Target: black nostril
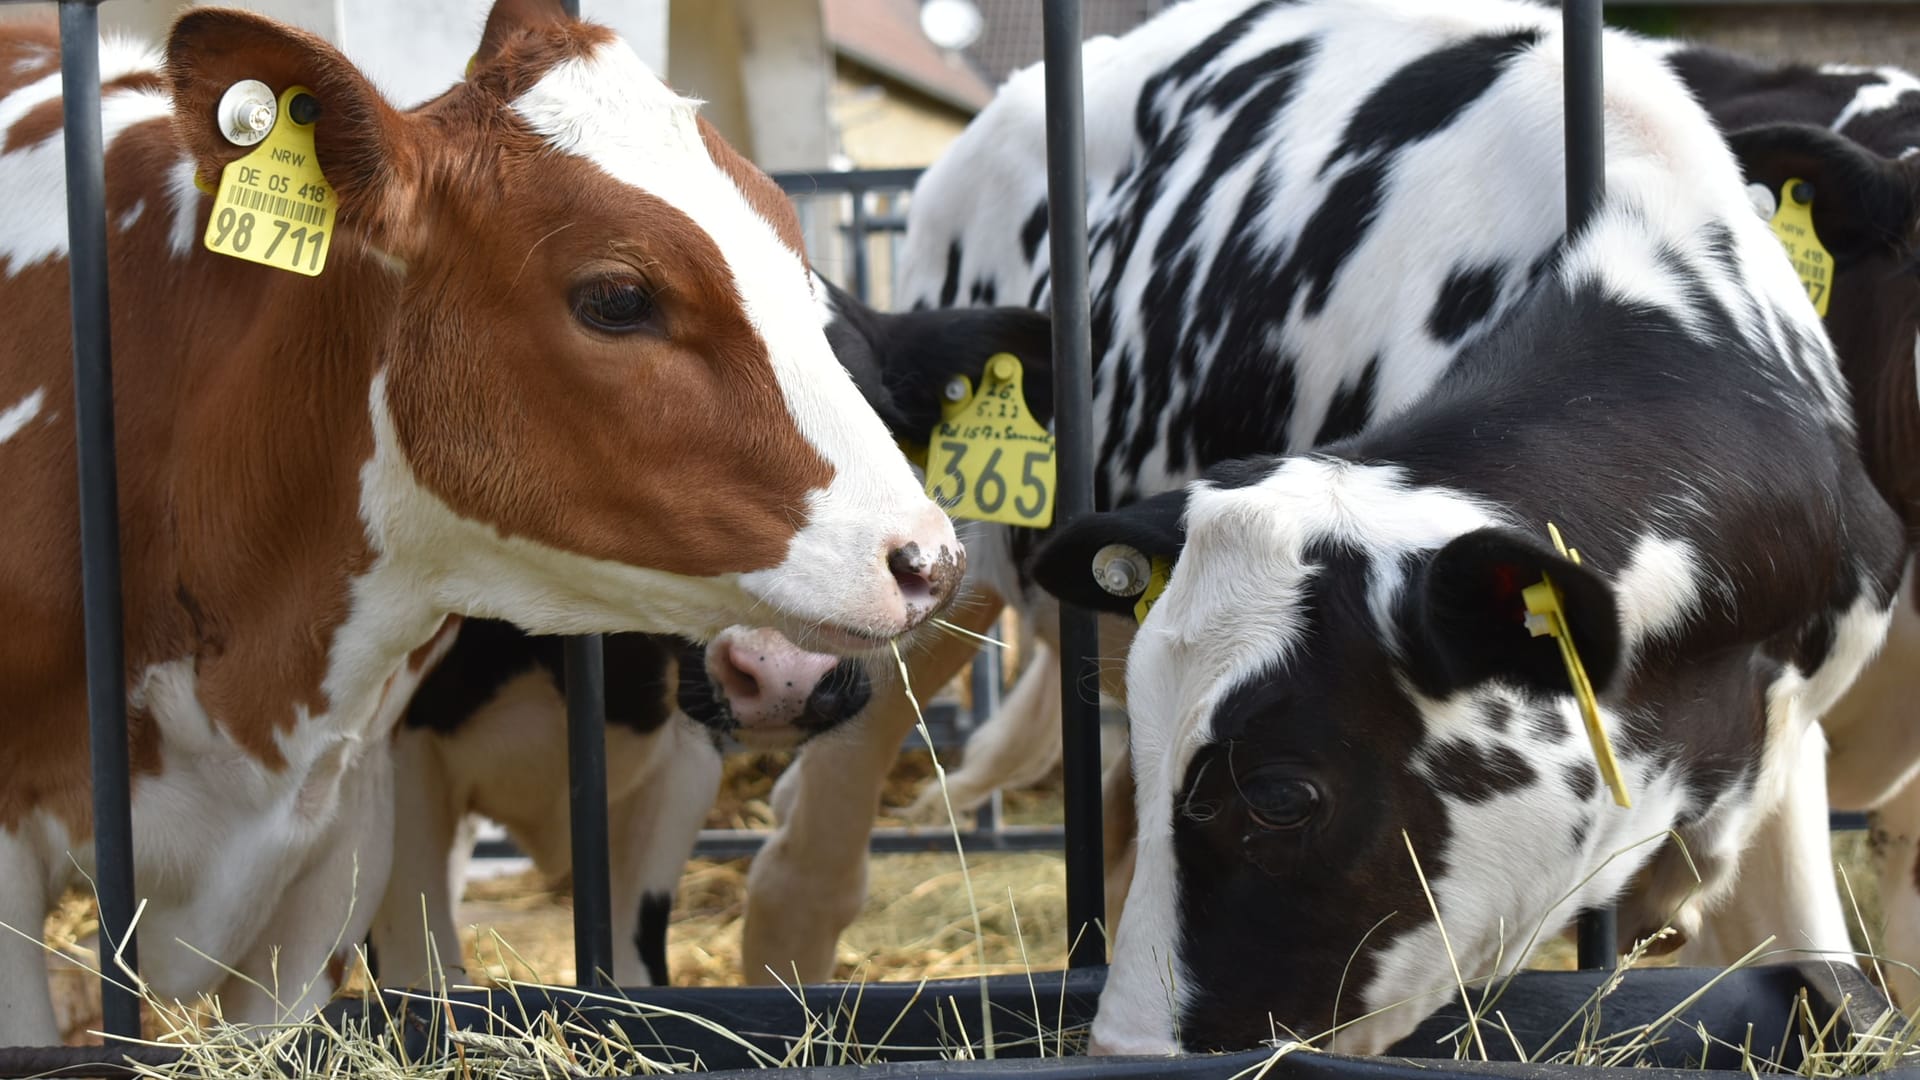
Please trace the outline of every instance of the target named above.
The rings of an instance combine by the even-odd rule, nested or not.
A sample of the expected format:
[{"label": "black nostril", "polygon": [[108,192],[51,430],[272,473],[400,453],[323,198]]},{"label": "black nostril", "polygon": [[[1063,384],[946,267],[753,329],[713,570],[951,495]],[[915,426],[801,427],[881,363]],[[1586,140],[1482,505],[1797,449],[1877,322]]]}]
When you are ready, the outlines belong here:
[{"label": "black nostril", "polygon": [[909,543],[890,552],[887,561],[889,570],[902,591],[910,595],[922,595],[931,589],[931,578],[922,568],[923,560],[917,543]]}]

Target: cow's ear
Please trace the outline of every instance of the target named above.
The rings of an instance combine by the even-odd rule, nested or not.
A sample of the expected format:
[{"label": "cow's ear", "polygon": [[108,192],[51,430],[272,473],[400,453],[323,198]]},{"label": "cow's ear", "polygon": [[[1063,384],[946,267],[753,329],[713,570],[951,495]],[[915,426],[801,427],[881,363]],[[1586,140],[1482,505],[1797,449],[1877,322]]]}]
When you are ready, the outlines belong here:
[{"label": "cow's ear", "polygon": [[173,101],[177,136],[194,159],[197,179],[205,186],[217,183],[224,166],[254,149],[232,143],[223,134],[218,105],[229,87],[244,80],[262,81],[278,99],[289,87],[303,86],[313,93],[315,152],[326,179],[338,195],[341,227],[358,227],[385,245],[396,228],[410,222],[421,172],[411,120],[394,109],[352,63],[320,37],[248,12],[222,9],[193,9],[176,21],[168,42],[166,69]]},{"label": "cow's ear", "polygon": [[1178,559],[1185,537],[1184,515],[1188,499],[1186,489],[1176,489],[1128,505],[1115,511],[1089,514],[1052,532],[1034,554],[1030,569],[1033,578],[1040,586],[1063,601],[1093,610],[1120,614],[1132,612],[1150,577],[1152,559],[1161,558],[1171,565]]},{"label": "cow's ear", "polygon": [[1920,211],[1914,176],[1900,162],[1881,157],[1852,140],[1823,128],[1801,124],[1773,124],[1742,129],[1727,137],[1748,181],[1765,185],[1777,201],[1786,182],[1795,178],[1811,184],[1814,226],[1821,243],[1841,261],[1882,253],[1903,255],[1911,248],[1916,211]]},{"label": "cow's ear", "polygon": [[478,64],[491,60],[518,34],[551,25],[571,21],[561,0],[496,0],[489,13],[474,60]]},{"label": "cow's ear", "polygon": [[[1024,394],[1029,407],[1042,426],[1052,419],[1051,323],[1045,313],[1016,307],[936,309],[893,313],[879,312],[830,283],[825,283],[831,315],[826,331],[836,353],[866,390],[869,377],[883,385],[892,411],[881,410],[898,438],[922,441],[939,420],[947,386],[955,375],[967,375],[977,384],[989,358],[1009,352],[1022,362]],[[863,363],[872,367],[870,377],[860,369]]]},{"label": "cow's ear", "polygon": [[1558,644],[1550,635],[1532,636],[1523,591],[1549,575],[1564,600],[1563,611],[1587,676],[1597,693],[1611,681],[1620,663],[1622,639],[1613,588],[1595,572],[1569,560],[1531,536],[1509,529],[1489,528],[1460,535],[1441,549],[1415,574],[1405,595],[1401,646],[1411,673],[1423,691],[1437,697],[1495,679],[1546,692],[1568,693],[1573,688]]}]

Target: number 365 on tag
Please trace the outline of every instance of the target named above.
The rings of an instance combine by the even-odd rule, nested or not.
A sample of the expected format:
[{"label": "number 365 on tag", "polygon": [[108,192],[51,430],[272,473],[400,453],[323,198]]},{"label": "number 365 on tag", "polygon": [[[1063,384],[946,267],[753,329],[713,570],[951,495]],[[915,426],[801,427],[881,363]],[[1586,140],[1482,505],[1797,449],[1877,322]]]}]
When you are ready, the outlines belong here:
[{"label": "number 365 on tag", "polygon": [[1021,363],[1013,355],[1002,353],[989,358],[978,389],[943,408],[943,417],[929,439],[927,463],[927,493],[953,516],[1034,528],[1046,528],[1053,522],[1056,467],[1054,438],[1034,418],[1024,398]]}]

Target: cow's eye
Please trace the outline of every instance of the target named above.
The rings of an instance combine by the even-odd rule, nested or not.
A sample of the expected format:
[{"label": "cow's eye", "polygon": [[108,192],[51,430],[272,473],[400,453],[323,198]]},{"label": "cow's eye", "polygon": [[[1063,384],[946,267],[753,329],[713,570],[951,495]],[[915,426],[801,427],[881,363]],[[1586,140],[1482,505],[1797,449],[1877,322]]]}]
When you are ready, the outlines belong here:
[{"label": "cow's eye", "polygon": [[583,324],[600,331],[612,334],[627,334],[653,328],[656,310],[652,294],[642,281],[625,277],[605,277],[589,281],[575,287],[570,298],[574,316]]},{"label": "cow's eye", "polygon": [[1294,773],[1256,771],[1241,778],[1239,788],[1246,801],[1251,819],[1260,827],[1271,830],[1287,830],[1300,828],[1309,822],[1322,802],[1321,791],[1315,783]]}]

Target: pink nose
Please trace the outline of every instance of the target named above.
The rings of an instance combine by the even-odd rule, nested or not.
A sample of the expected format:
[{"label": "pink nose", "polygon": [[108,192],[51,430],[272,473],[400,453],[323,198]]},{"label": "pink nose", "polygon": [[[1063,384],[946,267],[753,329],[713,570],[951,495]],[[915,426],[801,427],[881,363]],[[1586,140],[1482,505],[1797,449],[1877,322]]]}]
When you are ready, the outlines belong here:
[{"label": "pink nose", "polygon": [[800,650],[777,631],[765,628],[748,630],[729,629],[713,642],[706,654],[709,675],[724,693],[735,721],[743,728],[776,727],[797,723],[805,712],[809,698],[840,659]]}]

